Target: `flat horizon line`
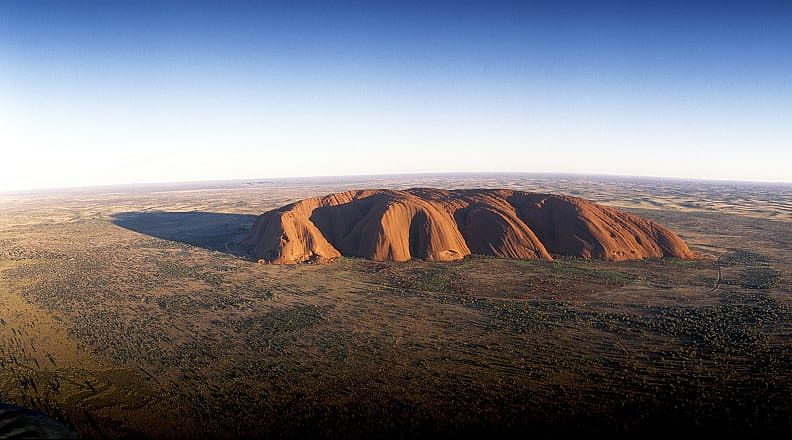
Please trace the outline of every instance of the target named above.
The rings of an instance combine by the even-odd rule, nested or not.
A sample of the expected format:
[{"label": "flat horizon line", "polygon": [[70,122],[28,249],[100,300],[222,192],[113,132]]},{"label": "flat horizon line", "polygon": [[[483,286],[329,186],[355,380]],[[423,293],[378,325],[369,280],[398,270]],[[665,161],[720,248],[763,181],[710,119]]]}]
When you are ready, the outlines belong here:
[{"label": "flat horizon line", "polygon": [[306,179],[333,179],[412,176],[460,176],[473,175],[484,176],[515,175],[530,176],[535,175],[611,178],[652,179],[686,182],[690,181],[706,183],[725,183],[779,185],[792,185],[792,180],[765,180],[722,178],[690,177],[647,175],[621,174],[615,173],[575,172],[533,171],[438,171],[436,172],[401,172],[380,174],[312,175],[245,178],[216,178],[201,180],[188,180],[141,182],[128,182],[105,184],[74,185],[35,187],[6,190],[0,190],[0,195],[24,195],[28,194],[84,191],[94,189],[133,188],[151,187],[173,185],[186,185],[232,183],[238,183],[264,181],[282,181]]}]

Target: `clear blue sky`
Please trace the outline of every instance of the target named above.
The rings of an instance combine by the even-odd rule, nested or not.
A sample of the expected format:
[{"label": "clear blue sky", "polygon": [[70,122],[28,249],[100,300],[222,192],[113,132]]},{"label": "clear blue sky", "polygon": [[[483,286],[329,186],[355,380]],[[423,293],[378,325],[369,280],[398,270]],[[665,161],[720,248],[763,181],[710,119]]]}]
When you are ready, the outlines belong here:
[{"label": "clear blue sky", "polygon": [[0,190],[58,186],[287,176],[466,171],[576,172],[727,179],[792,181],[792,2],[784,2],[424,2],[255,2],[141,1],[55,2],[0,1]]}]

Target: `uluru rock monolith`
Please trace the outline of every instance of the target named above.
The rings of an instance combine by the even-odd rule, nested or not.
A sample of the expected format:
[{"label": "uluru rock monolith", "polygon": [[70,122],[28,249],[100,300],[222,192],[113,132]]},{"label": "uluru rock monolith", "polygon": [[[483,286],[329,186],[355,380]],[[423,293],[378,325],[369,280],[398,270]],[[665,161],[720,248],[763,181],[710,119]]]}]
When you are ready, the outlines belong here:
[{"label": "uluru rock monolith", "polygon": [[432,261],[454,261],[471,254],[489,255],[507,258],[553,260],[553,254],[614,261],[664,257],[693,258],[694,254],[679,236],[655,222],[576,197],[497,189],[450,190],[415,188],[407,190],[357,190],[302,200],[262,214],[257,220],[243,244],[248,247],[255,258],[274,264],[292,264],[306,262],[326,262],[343,255],[382,261],[404,261],[416,258]]}]

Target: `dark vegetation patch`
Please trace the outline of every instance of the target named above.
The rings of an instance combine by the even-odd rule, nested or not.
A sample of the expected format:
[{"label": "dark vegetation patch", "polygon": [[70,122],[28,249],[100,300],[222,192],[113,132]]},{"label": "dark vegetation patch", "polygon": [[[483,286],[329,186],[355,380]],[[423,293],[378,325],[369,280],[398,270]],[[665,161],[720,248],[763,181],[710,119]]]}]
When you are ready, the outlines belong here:
[{"label": "dark vegetation patch", "polygon": [[0,261],[5,260],[15,261],[32,260],[53,260],[65,257],[62,253],[57,252],[32,246],[23,246],[19,245],[13,240],[9,240],[0,240]]},{"label": "dark vegetation patch", "polygon": [[[439,293],[498,298],[529,298],[537,295],[548,296],[567,295],[571,293],[593,293],[624,287],[636,282],[641,282],[656,287],[668,288],[687,282],[697,283],[703,287],[711,284],[714,277],[708,274],[702,277],[701,266],[713,270],[713,262],[702,262],[680,265],[676,259],[661,259],[636,262],[608,262],[570,258],[559,258],[552,262],[529,260],[513,260],[482,256],[471,256],[459,261],[444,263],[432,263],[421,261],[395,262],[374,262],[360,259],[344,258],[334,263],[346,270],[369,275],[372,281],[390,287]],[[680,279],[680,274],[686,274],[690,279]]]},{"label": "dark vegetation patch", "polygon": [[730,251],[720,258],[723,265],[750,265],[764,263],[768,263],[772,260],[765,255],[742,249]]},{"label": "dark vegetation patch", "polygon": [[205,267],[201,265],[187,264],[176,261],[166,260],[159,258],[150,259],[160,272],[171,278],[189,278],[202,281],[212,286],[216,287],[222,285],[223,281],[221,276],[214,272],[216,268]]},{"label": "dark vegetation patch", "polygon": [[760,289],[769,289],[782,287],[786,284],[781,271],[775,268],[773,259],[765,255],[745,250],[739,249],[730,251],[721,257],[721,262],[723,269],[723,275],[722,284],[751,290]]},{"label": "dark vegetation patch", "polygon": [[[746,269],[740,273],[739,280],[735,283],[744,289],[768,289],[780,286],[783,280],[780,271],[772,268],[762,267],[753,267]],[[729,284],[735,284],[733,281]]]}]

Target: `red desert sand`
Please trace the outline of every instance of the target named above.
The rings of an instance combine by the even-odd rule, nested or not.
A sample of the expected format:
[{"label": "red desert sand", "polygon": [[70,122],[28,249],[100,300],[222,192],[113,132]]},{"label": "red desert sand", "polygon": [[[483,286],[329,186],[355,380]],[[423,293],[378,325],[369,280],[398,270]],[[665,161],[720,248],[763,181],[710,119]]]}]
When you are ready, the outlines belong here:
[{"label": "red desert sand", "polygon": [[356,190],[303,200],[265,213],[258,218],[243,244],[251,248],[254,256],[262,261],[277,264],[292,264],[306,262],[326,262],[342,255],[360,257],[381,261],[404,261],[416,258],[432,261],[459,260],[470,254],[490,255],[507,258],[552,260],[552,254],[614,261],[661,257],[694,258],[694,254],[679,236],[655,222],[575,197],[506,190],[450,190],[416,188],[407,190]]}]

